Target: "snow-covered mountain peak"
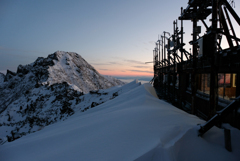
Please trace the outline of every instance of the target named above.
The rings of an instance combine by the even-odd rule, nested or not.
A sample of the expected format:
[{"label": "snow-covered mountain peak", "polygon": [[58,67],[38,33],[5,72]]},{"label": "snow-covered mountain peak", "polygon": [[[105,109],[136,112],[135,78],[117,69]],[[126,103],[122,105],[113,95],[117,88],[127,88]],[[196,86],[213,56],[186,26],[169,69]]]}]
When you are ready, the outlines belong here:
[{"label": "snow-covered mountain peak", "polygon": [[48,74],[48,79],[40,83],[44,84],[53,85],[51,84],[57,83],[68,82],[69,84],[73,84],[77,86],[83,93],[87,93],[92,90],[104,89],[109,88],[113,86],[119,85],[123,85],[124,83],[116,79],[109,79],[104,76],[100,74],[78,54],[73,52],[68,52],[58,51],[53,54],[49,55],[48,58],[44,59],[40,59],[39,62],[49,62],[50,65],[49,65],[47,70]]},{"label": "snow-covered mountain peak", "polygon": [[[1,137],[8,135],[8,140],[13,140],[21,136],[37,130],[33,126],[37,128],[51,124],[60,120],[66,119],[66,118],[74,113],[76,105],[82,104],[79,109],[83,112],[90,108],[94,107],[118,96],[119,92],[116,88],[114,92],[106,92],[103,90],[115,86],[123,85],[124,83],[112,77],[106,77],[100,74],[78,54],[73,52],[68,52],[58,51],[45,58],[41,57],[37,58],[37,60],[30,64],[26,65],[19,65],[16,73],[9,70],[8,69],[6,75],[0,73],[0,127],[3,126],[10,130],[3,130],[5,134],[0,130],[0,143],[1,141]],[[98,91],[103,88],[102,92]],[[14,135],[18,133],[20,136]],[[93,98],[96,99],[93,103]]]},{"label": "snow-covered mountain peak", "polygon": [[56,83],[61,83],[66,82],[70,85],[74,84],[81,92],[86,93],[92,90],[104,89],[109,88],[113,86],[119,85],[123,85],[124,83],[117,79],[104,76],[99,73],[94,69],[95,68],[86,62],[81,56],[76,53],[71,52],[58,51],[52,54],[51,54],[46,58],[38,57],[36,61],[30,64],[26,65],[19,65],[16,73],[12,72],[8,70],[6,75],[4,78],[5,83],[16,76],[23,78],[27,78],[26,74],[27,75],[33,75],[36,82],[35,84],[46,85],[52,85]]},{"label": "snow-covered mountain peak", "polygon": [[[14,93],[20,89],[24,86],[21,93],[26,90],[34,88],[36,86],[46,85],[50,86],[57,83],[66,83],[81,92],[86,93],[93,90],[106,89],[115,86],[119,85],[123,85],[124,83],[116,79],[111,77],[107,77],[100,74],[89,64],[82,57],[76,53],[72,52],[58,51],[52,54],[51,54],[46,58],[40,57],[34,62],[30,64],[26,65],[19,65],[17,69],[17,73],[7,70],[6,77],[4,74],[0,74],[0,82],[4,79],[4,85],[1,86],[1,88],[15,91],[12,93]],[[2,105],[0,103],[0,112]],[[1,93],[5,96],[4,92]]]}]

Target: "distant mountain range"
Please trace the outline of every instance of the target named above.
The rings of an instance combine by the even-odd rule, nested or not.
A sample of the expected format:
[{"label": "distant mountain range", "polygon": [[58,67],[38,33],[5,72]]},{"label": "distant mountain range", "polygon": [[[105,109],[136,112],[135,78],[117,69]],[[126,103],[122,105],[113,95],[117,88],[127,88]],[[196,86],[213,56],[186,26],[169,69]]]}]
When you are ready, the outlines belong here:
[{"label": "distant mountain range", "polygon": [[114,77],[122,81],[127,83],[132,82],[132,81],[137,79],[139,82],[145,83],[149,83],[153,78],[153,76],[116,76]]},{"label": "distant mountain range", "polygon": [[115,86],[121,86],[126,84],[119,80],[109,76],[104,76],[100,74],[77,53],[69,52],[57,51],[46,58],[40,57],[34,62],[28,65],[19,65],[16,73],[8,70],[7,71],[6,75],[0,73],[0,142],[4,140],[12,141],[22,136],[39,130],[45,126],[64,119],[73,114],[76,110],[83,112],[90,108],[94,107],[115,97],[120,93],[117,89],[109,92],[100,89],[106,89]]}]

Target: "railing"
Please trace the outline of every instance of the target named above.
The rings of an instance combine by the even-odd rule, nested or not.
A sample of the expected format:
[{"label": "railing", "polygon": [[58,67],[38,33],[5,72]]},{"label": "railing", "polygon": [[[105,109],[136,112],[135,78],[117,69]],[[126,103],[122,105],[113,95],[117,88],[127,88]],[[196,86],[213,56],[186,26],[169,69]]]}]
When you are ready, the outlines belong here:
[{"label": "railing", "polygon": [[231,112],[235,109],[239,107],[240,107],[240,96],[239,96],[228,105],[223,109],[220,112],[219,110],[215,116],[214,116],[208,121],[203,125],[201,127],[199,130],[199,136],[202,136],[210,129],[215,125],[221,124],[223,122],[221,122],[224,117],[225,117]]}]

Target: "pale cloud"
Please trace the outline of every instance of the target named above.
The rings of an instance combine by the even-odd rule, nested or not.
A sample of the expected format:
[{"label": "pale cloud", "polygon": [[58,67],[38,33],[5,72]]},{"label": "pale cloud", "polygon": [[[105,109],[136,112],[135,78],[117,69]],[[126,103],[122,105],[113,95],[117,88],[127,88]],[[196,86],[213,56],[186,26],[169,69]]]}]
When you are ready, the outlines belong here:
[{"label": "pale cloud", "polygon": [[107,71],[111,71],[113,70],[107,69],[100,69],[99,70]]},{"label": "pale cloud", "polygon": [[149,68],[149,66],[133,66],[131,67],[138,68]]},{"label": "pale cloud", "polygon": [[119,61],[115,62],[117,61],[111,63],[115,63],[121,65],[123,65],[119,62],[120,61],[127,62],[131,63],[136,64],[145,64],[145,62],[140,61],[136,60],[128,59],[120,57],[110,57],[118,60],[119,60]]},{"label": "pale cloud", "polygon": [[151,73],[152,75],[153,71],[148,71],[136,70],[130,70],[128,71],[136,72],[149,73]]},{"label": "pale cloud", "polygon": [[122,65],[118,62],[107,62],[105,63],[90,63],[93,65],[100,66],[109,65],[114,65],[115,64]]},{"label": "pale cloud", "polygon": [[107,63],[89,63],[92,65],[100,66],[107,65],[111,65]]},{"label": "pale cloud", "polygon": [[127,59],[123,60],[130,63],[139,64],[146,64],[144,62],[133,60]]},{"label": "pale cloud", "polygon": [[110,66],[112,64],[117,64],[122,65],[118,62],[109,62]]},{"label": "pale cloud", "polygon": [[109,58],[118,59],[119,60],[120,59],[124,59],[124,58],[116,56],[112,56]]}]

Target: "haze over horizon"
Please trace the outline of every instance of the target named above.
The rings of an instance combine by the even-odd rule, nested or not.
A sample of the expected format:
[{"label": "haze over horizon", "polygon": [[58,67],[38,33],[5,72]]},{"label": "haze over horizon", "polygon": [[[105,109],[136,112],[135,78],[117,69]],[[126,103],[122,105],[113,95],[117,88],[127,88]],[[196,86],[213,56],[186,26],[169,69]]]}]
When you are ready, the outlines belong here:
[{"label": "haze over horizon", "polygon": [[[172,33],[172,28],[173,21],[177,19],[180,14],[181,7],[187,7],[188,0],[181,1],[177,0],[164,1],[162,0],[130,0],[116,1],[104,0],[100,1],[94,0],[73,0],[69,1],[63,0],[53,0],[49,1],[45,0],[37,1],[25,0],[21,1],[13,0],[11,1],[5,0],[0,1],[0,22],[1,26],[0,35],[2,39],[0,39],[0,72],[6,73],[6,70],[16,71],[19,64],[25,65],[33,62],[39,57],[44,57],[56,51],[60,51],[75,52],[81,55],[85,60],[96,68],[102,75],[121,76],[153,76],[153,65],[144,63],[152,61],[152,52],[159,35],[166,31]],[[184,22],[184,29],[186,33],[183,40],[190,40],[192,31],[190,22]],[[240,14],[239,2],[235,2],[235,11]],[[189,46],[185,47],[188,51]]]}]

